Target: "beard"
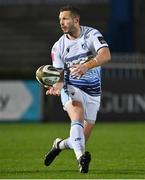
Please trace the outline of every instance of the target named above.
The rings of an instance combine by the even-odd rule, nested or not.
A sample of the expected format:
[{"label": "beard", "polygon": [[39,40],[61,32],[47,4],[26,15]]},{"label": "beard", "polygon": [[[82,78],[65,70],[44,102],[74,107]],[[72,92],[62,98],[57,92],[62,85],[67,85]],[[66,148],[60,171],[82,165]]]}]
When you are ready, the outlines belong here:
[{"label": "beard", "polygon": [[73,35],[75,31],[76,30],[74,26],[72,25],[71,27],[67,28],[66,32],[65,29],[62,28],[64,34],[69,35]]},{"label": "beard", "polygon": [[62,29],[64,34],[72,34],[71,28],[66,30]]}]

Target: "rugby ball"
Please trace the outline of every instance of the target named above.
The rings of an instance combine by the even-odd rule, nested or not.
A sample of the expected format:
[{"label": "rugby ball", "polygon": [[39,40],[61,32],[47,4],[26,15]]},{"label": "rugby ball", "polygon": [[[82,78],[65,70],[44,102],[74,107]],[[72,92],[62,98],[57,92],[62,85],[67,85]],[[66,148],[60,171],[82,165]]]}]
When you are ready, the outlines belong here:
[{"label": "rugby ball", "polygon": [[39,67],[36,71],[36,78],[40,84],[41,83],[43,85],[48,86],[52,86],[57,82],[60,80],[60,73],[56,68],[51,65],[43,65]]}]

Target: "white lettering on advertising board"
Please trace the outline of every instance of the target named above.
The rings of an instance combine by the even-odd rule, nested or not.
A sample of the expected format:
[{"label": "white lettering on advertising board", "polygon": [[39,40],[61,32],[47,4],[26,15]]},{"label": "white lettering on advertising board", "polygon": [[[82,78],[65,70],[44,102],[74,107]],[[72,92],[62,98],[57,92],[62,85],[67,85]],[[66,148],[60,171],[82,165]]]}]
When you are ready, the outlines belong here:
[{"label": "white lettering on advertising board", "polygon": [[103,100],[101,106],[101,112],[106,113],[110,113],[112,112],[120,114],[121,113],[141,113],[145,112],[145,94],[129,93],[131,94],[126,93],[118,94],[105,91],[103,96]]}]

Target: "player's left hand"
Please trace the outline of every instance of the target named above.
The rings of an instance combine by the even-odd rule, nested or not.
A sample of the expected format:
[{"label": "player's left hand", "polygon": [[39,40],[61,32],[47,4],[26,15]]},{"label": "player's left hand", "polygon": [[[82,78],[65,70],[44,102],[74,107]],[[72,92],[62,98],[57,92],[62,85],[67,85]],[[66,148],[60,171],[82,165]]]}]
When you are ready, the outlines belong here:
[{"label": "player's left hand", "polygon": [[78,64],[71,66],[70,71],[70,72],[73,77],[79,78],[78,79],[84,74],[85,74],[88,69],[87,67],[82,64]]}]

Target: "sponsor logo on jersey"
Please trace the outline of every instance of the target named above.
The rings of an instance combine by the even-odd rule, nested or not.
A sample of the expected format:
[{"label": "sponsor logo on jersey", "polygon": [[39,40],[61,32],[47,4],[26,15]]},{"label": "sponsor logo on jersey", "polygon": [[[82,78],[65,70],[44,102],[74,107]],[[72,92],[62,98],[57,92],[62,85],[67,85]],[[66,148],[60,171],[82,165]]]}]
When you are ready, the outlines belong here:
[{"label": "sponsor logo on jersey", "polygon": [[101,44],[106,44],[106,42],[102,36],[99,36],[98,39]]}]

